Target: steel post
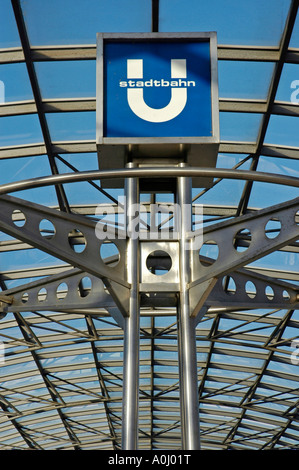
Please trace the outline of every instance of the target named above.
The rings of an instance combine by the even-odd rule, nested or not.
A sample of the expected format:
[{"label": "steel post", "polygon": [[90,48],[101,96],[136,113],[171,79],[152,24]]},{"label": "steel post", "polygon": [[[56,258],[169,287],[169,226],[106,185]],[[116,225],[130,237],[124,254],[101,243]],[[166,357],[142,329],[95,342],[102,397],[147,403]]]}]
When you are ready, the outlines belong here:
[{"label": "steel post", "polygon": [[[125,317],[124,330],[123,386],[122,431],[122,450],[136,450],[138,447],[138,426],[139,360],[140,327],[139,310],[139,242],[136,230],[138,230],[138,224],[136,224],[136,210],[139,199],[138,178],[128,178],[126,182],[126,201],[127,251],[127,269],[128,281],[131,285],[129,297],[129,315]],[[127,163],[129,168],[134,164]]]},{"label": "steel post", "polygon": [[192,185],[191,178],[185,177],[179,177],[177,181],[177,199],[180,209],[180,219],[179,223],[180,237],[179,264],[180,262],[180,287],[178,311],[178,335],[179,357],[180,394],[181,406],[182,448],[187,450],[198,450],[200,446],[199,415],[198,386],[197,371],[196,341],[195,328],[196,326],[195,319],[190,316],[189,289],[188,286],[191,280],[190,249],[186,235],[191,229],[192,225],[191,194]]}]

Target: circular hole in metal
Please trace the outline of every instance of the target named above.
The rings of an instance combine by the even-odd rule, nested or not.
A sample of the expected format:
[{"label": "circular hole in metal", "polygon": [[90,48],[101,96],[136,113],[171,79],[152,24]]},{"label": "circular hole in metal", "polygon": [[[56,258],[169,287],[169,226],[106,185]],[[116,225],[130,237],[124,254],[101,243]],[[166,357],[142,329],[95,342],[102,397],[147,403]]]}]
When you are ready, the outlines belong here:
[{"label": "circular hole in metal", "polygon": [[76,253],[81,253],[85,250],[86,246],[86,240],[83,234],[80,230],[75,229],[71,231],[70,231],[68,235],[68,240],[71,247]]},{"label": "circular hole in metal", "polygon": [[251,241],[251,231],[246,228],[239,230],[235,235],[233,239],[233,245],[237,252],[242,252],[248,249]]},{"label": "circular hole in metal", "polygon": [[41,302],[45,301],[47,297],[47,290],[45,288],[41,288],[38,293],[38,301]]},{"label": "circular hole in metal", "polygon": [[59,301],[63,299],[67,296],[68,290],[68,286],[67,284],[63,282],[57,287],[56,291],[56,295]]},{"label": "circular hole in metal", "polygon": [[153,274],[158,275],[164,275],[168,272],[169,272],[172,266],[172,260],[170,256],[167,252],[160,250],[155,250],[149,254],[146,260],[146,266],[149,271]]},{"label": "circular hole in metal", "polygon": [[253,298],[256,296],[257,290],[256,292],[256,287],[254,283],[250,281],[247,281],[245,285],[245,290],[249,298]]},{"label": "circular hole in metal", "polygon": [[287,290],[283,290],[283,294],[281,295],[283,295],[283,299],[287,301],[289,301],[291,297],[290,296],[289,292]]},{"label": "circular hole in metal", "polygon": [[[219,248],[216,242],[212,240],[207,240],[209,241],[204,242],[202,246],[199,251],[199,257],[200,263],[204,266],[208,266],[216,261],[219,255]],[[208,258],[209,259],[204,259],[204,258]]]},{"label": "circular hole in metal", "polygon": [[85,276],[80,281],[78,287],[79,296],[82,297],[82,298],[88,296],[92,288],[92,282],[90,278],[91,277]]},{"label": "circular hole in metal", "polygon": [[268,300],[272,300],[274,297],[274,291],[272,287],[268,286],[267,286],[265,290],[266,298],[267,296]]},{"label": "circular hole in metal", "polygon": [[23,294],[21,300],[23,304],[24,302],[24,304],[28,301],[29,297],[28,293],[25,293]]},{"label": "circular hole in metal", "polygon": [[236,285],[234,279],[230,276],[227,275],[223,277],[222,282],[222,286],[225,293],[229,295],[234,295],[236,292]]},{"label": "circular hole in metal", "polygon": [[114,267],[118,264],[120,259],[120,255],[119,250],[115,243],[108,241],[110,242],[105,242],[101,244],[100,251],[100,255],[102,260],[106,265],[110,267]]},{"label": "circular hole in metal", "polygon": [[42,219],[39,225],[39,227],[40,235],[48,239],[52,239],[55,235],[56,231],[55,227],[52,222],[46,219]]},{"label": "circular hole in metal", "polygon": [[24,213],[20,210],[17,209],[13,211],[12,216],[12,220],[14,224],[18,227],[22,227],[25,225],[26,221],[26,217]]},{"label": "circular hole in metal", "polygon": [[270,218],[265,226],[265,234],[267,238],[272,239],[276,238],[279,234],[281,229],[281,223],[278,219],[272,218],[271,219]]}]

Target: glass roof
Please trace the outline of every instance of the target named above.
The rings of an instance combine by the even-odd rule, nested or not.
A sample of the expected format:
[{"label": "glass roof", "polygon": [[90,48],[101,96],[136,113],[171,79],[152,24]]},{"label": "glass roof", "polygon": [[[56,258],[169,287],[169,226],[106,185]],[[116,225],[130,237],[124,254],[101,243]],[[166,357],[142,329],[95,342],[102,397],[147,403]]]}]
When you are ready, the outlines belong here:
[{"label": "glass roof", "polygon": [[[260,210],[298,197],[299,159],[299,16],[297,0],[228,0],[89,0],[2,0],[0,6],[0,192],[7,183],[15,183],[9,195],[91,221],[97,218],[96,206],[113,207],[124,189],[106,189],[99,180],[45,185],[16,192],[18,182],[42,177],[99,170],[96,148],[96,32],[217,32],[218,50],[220,144],[213,185],[207,189],[194,187],[192,191],[194,213],[202,207],[204,229],[246,215],[254,215]],[[112,307],[102,305],[64,309],[57,302],[57,308],[9,311],[0,320],[0,449],[81,450],[95,449],[116,450],[121,448],[124,332]],[[249,285],[246,292],[252,303],[209,305],[196,330],[201,442],[202,449],[297,449],[299,440],[298,409],[298,362],[299,320],[298,299],[293,303],[271,305],[273,283],[289,283],[295,292],[299,282],[299,233],[275,250],[249,262],[247,273],[270,279],[266,293],[269,305],[255,303],[255,286]],[[173,304],[157,308],[141,308],[140,336],[139,449],[182,449],[181,437],[177,313]],[[0,287],[3,292],[36,281],[62,275],[57,298],[63,298],[68,285],[63,285],[63,275],[73,267],[71,263],[5,232],[5,220],[0,216]],[[254,172],[290,178],[289,182],[233,179],[217,176],[217,169]],[[266,233],[270,238],[279,234],[278,217],[274,215]],[[232,298],[235,288],[233,273],[223,290]],[[41,231],[41,236],[51,237],[55,231],[49,222]],[[214,260],[216,246],[209,244],[204,255]],[[93,291],[87,280],[81,293],[83,297]],[[23,225],[22,213],[15,213],[16,224]],[[142,194],[143,203],[150,204],[151,194]],[[156,199],[168,202],[166,194],[160,193]],[[295,222],[299,224],[299,205]]]},{"label": "glass roof", "polygon": [[179,0],[160,0],[160,30],[163,31],[207,31],[212,30],[218,32],[218,40],[220,44],[227,44],[259,46],[278,46],[280,42],[291,1],[289,0],[266,0],[262,2],[240,2],[237,0],[231,0],[226,4],[217,0],[213,0],[208,3],[194,0],[187,0],[183,3]]}]

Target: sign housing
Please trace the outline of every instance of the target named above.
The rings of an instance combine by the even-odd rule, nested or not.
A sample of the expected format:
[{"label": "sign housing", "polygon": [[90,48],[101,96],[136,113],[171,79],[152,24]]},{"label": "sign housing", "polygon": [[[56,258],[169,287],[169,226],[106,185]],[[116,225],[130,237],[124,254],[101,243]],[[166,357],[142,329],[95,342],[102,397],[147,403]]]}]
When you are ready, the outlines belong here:
[{"label": "sign housing", "polygon": [[[191,166],[215,167],[219,145],[219,124],[216,33],[135,33],[117,34],[99,33],[97,37],[97,135],[96,140],[100,169],[123,168],[127,161],[135,160],[138,165],[151,165],[153,161],[173,165],[184,162]],[[194,185],[208,187],[212,182],[197,177]],[[111,181],[111,187],[115,187],[117,181]],[[106,187],[110,184],[105,180]]]}]

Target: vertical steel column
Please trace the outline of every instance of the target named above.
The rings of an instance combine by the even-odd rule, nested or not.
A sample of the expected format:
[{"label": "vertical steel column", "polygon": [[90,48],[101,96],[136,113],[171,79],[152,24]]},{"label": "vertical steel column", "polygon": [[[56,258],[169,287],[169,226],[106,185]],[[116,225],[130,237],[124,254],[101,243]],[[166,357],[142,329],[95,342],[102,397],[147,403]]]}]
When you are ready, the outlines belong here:
[{"label": "vertical steel column", "polygon": [[179,357],[180,394],[182,439],[182,448],[186,450],[198,450],[200,447],[199,414],[198,388],[197,369],[195,321],[190,315],[189,294],[188,285],[191,279],[190,253],[190,249],[186,235],[192,229],[192,193],[191,195],[192,185],[191,178],[185,177],[179,177],[177,180],[177,199],[180,209],[180,219],[179,223],[180,239],[179,259],[180,267],[180,289],[178,311],[178,335]]},{"label": "vertical steel column", "polygon": [[[129,304],[129,315],[125,318],[124,335],[124,353],[123,388],[122,421],[122,450],[136,450],[138,447],[138,426],[139,362],[140,332],[139,305],[139,240],[137,234],[138,227],[136,223],[136,218],[137,204],[139,204],[139,184],[137,178],[128,178],[126,181],[126,215],[128,244],[127,247],[127,266],[128,280],[131,284]],[[133,163],[128,163],[127,167],[133,167]]]}]

